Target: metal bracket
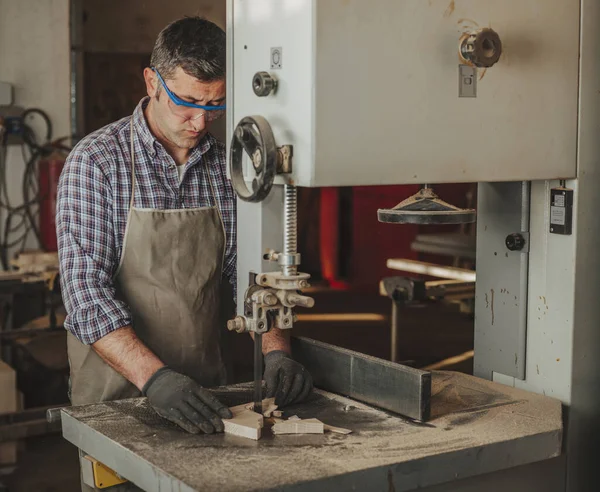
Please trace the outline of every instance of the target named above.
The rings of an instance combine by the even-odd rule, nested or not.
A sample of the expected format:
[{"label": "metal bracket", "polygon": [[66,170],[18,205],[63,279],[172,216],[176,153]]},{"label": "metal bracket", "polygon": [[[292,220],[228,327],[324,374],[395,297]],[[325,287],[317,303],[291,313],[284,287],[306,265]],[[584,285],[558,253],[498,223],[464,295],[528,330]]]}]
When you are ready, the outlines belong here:
[{"label": "metal bracket", "polygon": [[393,301],[402,303],[406,302],[426,300],[427,295],[425,281],[410,278],[401,276],[383,278],[382,285],[386,296],[390,297]]},{"label": "metal bracket", "polygon": [[288,174],[292,172],[293,145],[284,145],[277,148],[277,174]]},{"label": "metal bracket", "polygon": [[97,489],[104,489],[128,482],[114,471],[97,460],[88,455],[80,454],[80,462],[83,482],[90,487]]},{"label": "metal bracket", "polygon": [[292,290],[300,290],[309,287],[308,280],[311,278],[309,274],[302,273],[292,276],[287,276],[280,272],[271,272],[258,275],[256,279],[257,284],[261,286],[275,288],[273,289]]}]

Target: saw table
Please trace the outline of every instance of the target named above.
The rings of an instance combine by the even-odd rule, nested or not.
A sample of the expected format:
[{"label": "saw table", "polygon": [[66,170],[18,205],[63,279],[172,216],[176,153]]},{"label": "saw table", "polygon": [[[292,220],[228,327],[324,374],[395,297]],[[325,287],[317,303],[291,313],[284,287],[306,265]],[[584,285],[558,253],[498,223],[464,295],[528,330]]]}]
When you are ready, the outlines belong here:
[{"label": "saw table", "polygon": [[[145,397],[62,409],[61,415],[63,436],[83,452],[100,461],[144,490],[165,492],[220,491],[282,491],[381,490],[399,492],[458,481],[462,479],[550,459],[560,455],[562,435],[561,403],[554,399],[458,373],[435,371],[432,375],[431,418],[427,423],[419,423],[336,394],[318,390],[305,402],[285,409],[285,416],[315,417],[330,425],[352,429],[352,434],[293,435],[273,436],[266,425],[262,439],[255,441],[224,434],[190,435],[157,416],[148,406]],[[252,384],[248,383],[219,388],[214,393],[229,406],[252,401]]]}]

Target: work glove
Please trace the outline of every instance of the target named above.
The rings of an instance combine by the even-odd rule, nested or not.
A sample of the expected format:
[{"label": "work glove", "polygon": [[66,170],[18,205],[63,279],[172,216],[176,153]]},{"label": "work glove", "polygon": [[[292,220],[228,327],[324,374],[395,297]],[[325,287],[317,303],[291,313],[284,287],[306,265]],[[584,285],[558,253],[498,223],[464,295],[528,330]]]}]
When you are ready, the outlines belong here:
[{"label": "work glove", "polygon": [[284,351],[271,351],[264,356],[265,366],[264,379],[266,383],[267,397],[275,397],[275,404],[280,407],[303,401],[310,393],[313,387],[313,382],[310,373],[299,363],[295,361]]},{"label": "work glove", "polygon": [[178,425],[185,430],[195,434],[201,431],[208,434],[215,432],[220,432],[224,430],[223,418],[228,419],[233,417],[231,411],[214,397],[211,393],[189,377],[179,373],[167,367],[162,367],[152,375],[143,388],[142,392],[158,415]]}]

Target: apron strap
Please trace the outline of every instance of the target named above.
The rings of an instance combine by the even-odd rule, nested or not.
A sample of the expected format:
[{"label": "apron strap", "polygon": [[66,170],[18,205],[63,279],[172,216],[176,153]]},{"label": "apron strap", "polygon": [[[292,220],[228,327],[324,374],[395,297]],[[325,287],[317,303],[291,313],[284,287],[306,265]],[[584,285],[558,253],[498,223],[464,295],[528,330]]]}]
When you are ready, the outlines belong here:
[{"label": "apron strap", "polygon": [[205,165],[204,167],[207,174],[207,178],[209,183],[214,204],[214,208],[216,209],[221,225],[225,241],[225,245],[223,249],[221,267],[223,271],[225,260],[225,256],[227,248],[227,233],[224,222],[217,200],[216,195],[212,181],[209,166]]},{"label": "apron strap", "polygon": [[131,178],[132,184],[130,204],[130,210],[134,207],[135,190],[135,164],[134,141],[135,134],[134,129],[134,118],[132,114],[130,122],[130,148],[131,170]]},{"label": "apron strap", "polygon": [[217,201],[215,192],[210,173],[210,169],[206,165],[205,168],[207,173],[207,177],[210,187],[213,200],[213,203],[215,207],[218,211],[218,203]]}]

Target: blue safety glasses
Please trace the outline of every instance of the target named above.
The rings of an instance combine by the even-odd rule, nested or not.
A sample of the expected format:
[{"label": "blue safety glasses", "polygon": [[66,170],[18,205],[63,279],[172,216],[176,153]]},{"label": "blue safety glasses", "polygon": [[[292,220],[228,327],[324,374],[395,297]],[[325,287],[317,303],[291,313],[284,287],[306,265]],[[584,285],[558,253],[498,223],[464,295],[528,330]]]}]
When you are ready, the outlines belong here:
[{"label": "blue safety glasses", "polygon": [[192,103],[185,101],[180,98],[169,89],[159,72],[154,67],[150,67],[157,75],[169,98],[169,106],[172,112],[181,118],[195,120],[203,116],[204,116],[207,121],[212,121],[221,117],[225,113],[226,105],[216,106],[205,106]]}]

